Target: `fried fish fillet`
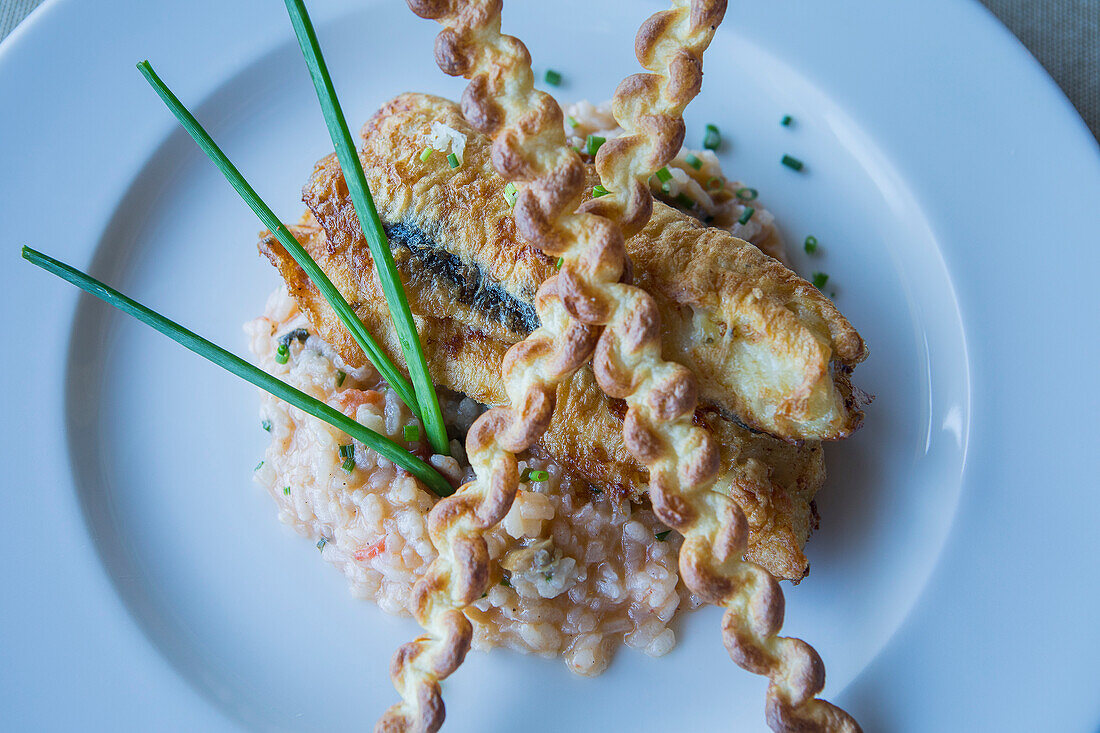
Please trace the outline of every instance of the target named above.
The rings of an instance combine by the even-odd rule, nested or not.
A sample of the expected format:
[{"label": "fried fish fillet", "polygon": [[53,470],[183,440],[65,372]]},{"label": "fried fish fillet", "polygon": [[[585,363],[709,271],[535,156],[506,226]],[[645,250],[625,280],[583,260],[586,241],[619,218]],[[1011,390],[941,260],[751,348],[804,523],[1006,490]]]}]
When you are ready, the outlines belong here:
[{"label": "fried fish fillet", "polygon": [[[696,418],[711,428],[721,446],[722,468],[718,484],[744,508],[751,528],[747,557],[769,569],[776,577],[797,582],[808,572],[808,562],[802,549],[817,520],[812,501],[825,476],[822,445],[814,440],[797,445],[752,432],[712,410],[700,408]],[[606,493],[641,500],[648,480],[646,471],[623,446],[621,433],[625,404],[607,397],[599,388],[588,366],[557,387],[557,406],[551,426],[532,450],[551,458]],[[442,276],[431,278],[406,253],[397,258],[433,381],[488,405],[502,405],[506,399],[501,383],[500,364],[510,343],[494,337],[453,317],[422,310],[422,304],[447,299],[440,290],[450,285]],[[309,211],[298,225],[290,229],[323,269],[396,364],[403,364],[402,354],[366,243],[361,241],[346,249],[334,245]],[[264,235],[259,246],[278,269],[291,293],[317,332],[350,364],[361,365],[366,359],[329,304],[276,239]]]},{"label": "fried fish fillet", "polygon": [[[505,350],[539,325],[531,301],[540,281],[553,272],[553,262],[519,240],[503,196],[504,183],[492,170],[487,141],[465,125],[455,105],[439,98],[408,94],[389,102],[365,127],[361,156],[410,301],[434,380],[488,405],[505,402],[499,367]],[[811,501],[824,479],[822,449],[815,440],[794,444],[751,431],[730,418],[736,414],[718,360],[696,419],[709,425],[722,445],[723,467],[719,483],[746,509],[752,531],[748,556],[780,577],[797,580],[808,570],[802,548],[815,520]],[[757,249],[731,237],[717,237],[662,204],[655,204],[655,222],[627,243],[634,261],[634,279],[657,293],[666,325],[666,349],[698,370],[715,344],[697,343],[676,329],[715,329],[712,324],[696,323],[707,299],[706,286],[756,303],[762,296],[743,292],[733,273],[751,269]],[[398,364],[401,354],[371,258],[334,156],[320,161],[302,195],[310,209],[294,232]],[[614,493],[641,494],[648,480],[644,468],[623,448],[621,436],[623,405],[604,396],[587,367],[559,387],[554,421],[537,448],[585,477],[590,483]],[[266,237],[260,246],[285,278],[288,288],[320,334],[351,363],[362,363],[364,357],[322,297],[274,238]],[[437,166],[419,159],[422,134],[437,120],[468,135],[463,165],[453,171],[438,154]],[[815,301],[804,313],[826,312],[839,326],[820,316],[823,333],[855,334],[841,317]],[[796,276],[779,273],[764,281],[769,289],[789,288],[792,302],[798,302]],[[724,334],[696,338],[736,344],[748,338],[732,336],[728,323]],[[664,255],[675,259],[676,276],[665,274]],[[718,296],[707,315],[727,312]],[[859,423],[853,409],[847,413],[847,430]],[[733,255],[718,250],[733,241]],[[767,309],[747,309],[758,317]]]},{"label": "fried fish fillet", "polygon": [[[665,357],[691,368],[697,377],[701,401],[749,427],[791,440],[843,438],[862,424],[861,393],[853,391],[848,375],[867,353],[860,335],[819,290],[754,246],[655,201],[650,224],[626,243],[637,283],[656,297],[664,327],[662,348]],[[368,171],[379,212],[398,248],[410,261],[414,289],[418,279],[444,279],[452,285],[428,289],[420,312],[448,315],[509,344],[520,341],[539,324],[532,303],[537,287],[555,271],[555,263],[518,238],[503,191],[505,184],[492,168],[490,140],[467,125],[456,104],[431,95],[403,94],[384,106],[364,127],[361,157]],[[323,160],[303,192],[304,199],[336,247],[348,247],[362,236],[335,158]],[[452,170],[442,154],[419,160],[435,121],[466,135],[464,158],[461,167]]]}]

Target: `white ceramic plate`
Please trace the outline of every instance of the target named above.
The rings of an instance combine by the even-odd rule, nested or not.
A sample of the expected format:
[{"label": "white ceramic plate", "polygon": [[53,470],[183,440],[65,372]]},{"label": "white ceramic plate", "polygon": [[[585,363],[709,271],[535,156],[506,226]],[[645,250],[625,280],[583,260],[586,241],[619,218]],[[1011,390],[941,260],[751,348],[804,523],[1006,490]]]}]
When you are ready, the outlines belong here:
[{"label": "white ceramic plate", "polygon": [[[688,111],[689,142],[711,121],[724,130],[726,169],[757,187],[795,250],[808,233],[819,237],[822,254],[796,257],[802,272],[828,271],[840,305],[872,347],[855,381],[878,396],[861,434],[826,451],[831,476],[818,501],[823,523],[808,545],[813,574],[788,594],[787,631],[812,641],[827,662],[827,695],[852,711],[868,730],[1094,730],[1100,718],[1094,660],[1100,649],[1100,597],[1095,547],[1096,339],[1100,164],[1096,143],[1045,73],[977,3],[962,0],[733,3],[706,59],[705,91]],[[6,510],[0,514],[3,585],[0,604],[0,720],[10,729],[98,728],[324,730],[365,729],[394,697],[386,672],[390,653],[416,626],[349,597],[342,578],[306,543],[277,522],[272,504],[249,478],[263,447],[255,390],[16,258],[25,243],[70,261],[242,354],[242,323],[258,314],[278,277],[252,246],[259,225],[169,116],[132,65],[147,56],[284,219],[297,218],[299,188],[330,143],[282,6],[276,2],[101,3],[51,0],[0,47],[0,213],[6,257],[1,275],[10,328],[4,349]],[[573,677],[561,663],[502,651],[476,655],[446,685],[449,730],[761,730],[764,683],[728,662],[711,608],[678,624],[679,647],[659,660],[623,648],[608,673],[591,680]],[[314,0],[313,15],[348,118],[356,129],[383,100],[408,89],[458,95],[462,83],[439,74],[430,57],[435,25],[415,18],[400,1]],[[509,2],[504,27],[529,43],[537,70],[553,67],[565,75],[561,98],[606,98],[620,77],[635,71],[633,32],[655,3]],[[778,165],[785,152],[807,161],[801,175]]]}]

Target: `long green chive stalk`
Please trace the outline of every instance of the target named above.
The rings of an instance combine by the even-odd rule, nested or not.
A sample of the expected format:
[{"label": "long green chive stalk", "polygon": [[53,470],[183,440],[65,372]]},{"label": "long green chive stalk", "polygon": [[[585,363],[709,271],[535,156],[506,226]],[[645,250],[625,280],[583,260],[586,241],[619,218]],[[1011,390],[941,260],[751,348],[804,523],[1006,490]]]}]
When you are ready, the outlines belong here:
[{"label": "long green chive stalk", "polygon": [[245,179],[194,117],[159,77],[147,61],[141,61],[137,67],[184,128],[222,173],[226,179],[291,255],[327,300],[375,368],[395,390],[407,406],[419,417],[420,410],[412,385],[376,342],[354,311],[323,271]]},{"label": "long green chive stalk", "polygon": [[24,259],[60,277],[152,327],[190,350],[288,403],[342,431],[406,470],[422,481],[436,494],[446,497],[454,491],[446,479],[429,464],[410,453],[393,441],[367,428],[326,404],[298,390],[255,366],[84,273],[66,264],[28,247],[22,247],[22,255]]},{"label": "long green chive stalk", "polygon": [[420,417],[434,452],[449,456],[449,443],[435,389],[430,376],[405,292],[396,269],[387,239],[329,74],[313,27],[302,0],[285,0],[290,19],[308,67],[353,204],[375,263],[421,410]]}]

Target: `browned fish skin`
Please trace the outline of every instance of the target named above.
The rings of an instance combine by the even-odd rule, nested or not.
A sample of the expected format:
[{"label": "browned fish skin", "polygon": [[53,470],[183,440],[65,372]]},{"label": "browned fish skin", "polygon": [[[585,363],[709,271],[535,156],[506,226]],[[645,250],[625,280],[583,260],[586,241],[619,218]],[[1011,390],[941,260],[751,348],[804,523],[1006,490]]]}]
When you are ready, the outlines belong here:
[{"label": "browned fish skin", "polygon": [[[753,246],[657,202],[649,225],[627,243],[637,282],[656,298],[664,325],[663,353],[696,372],[701,397],[746,425],[789,440],[844,438],[860,426],[863,415],[848,378],[853,367],[866,357],[866,348],[858,333],[819,290]],[[505,184],[493,170],[488,139],[468,126],[454,103],[426,95],[404,93],[383,107],[364,127],[362,155],[384,223],[413,234],[426,246],[453,258],[456,270],[529,305],[539,284],[554,272],[554,263],[518,239],[504,194]],[[349,245],[362,236],[335,158],[321,161],[302,195],[336,247]],[[445,313],[514,344],[526,336],[535,321],[503,320],[452,292],[437,289],[442,297],[422,304],[422,312]],[[425,162],[419,158],[432,122],[440,122],[468,136],[461,167],[452,170],[439,153]],[[410,271],[417,277],[421,261]]]},{"label": "browned fish skin", "polygon": [[[361,155],[382,221],[386,226],[435,381],[489,405],[504,402],[499,366],[505,350],[531,330],[537,321],[530,303],[540,282],[554,271],[553,263],[518,240],[503,194],[504,184],[492,170],[488,148],[466,124],[452,102],[408,93],[387,104],[364,128],[365,145]],[[734,412],[719,378],[700,379],[705,404],[697,417],[712,427],[723,446],[723,485],[729,489],[748,514],[753,537],[748,556],[784,579],[800,580],[809,567],[801,550],[814,522],[810,502],[824,479],[822,451],[816,440],[795,445],[754,433],[718,414]],[[365,324],[399,364],[402,357],[371,259],[334,157],[321,160],[302,194],[310,208],[295,234],[361,316]],[[659,203],[652,224],[663,246],[648,244],[645,231],[629,243],[635,261],[634,276],[657,296],[667,321],[691,332],[685,309],[706,309],[706,294],[693,291],[711,282],[729,292],[722,273],[706,273],[707,257],[734,271],[750,269],[754,261],[744,245],[732,255],[716,251],[733,237],[719,237]],[[559,389],[557,414],[540,448],[609,493],[637,495],[644,491],[648,476],[621,444],[621,418],[586,368]],[[364,357],[321,296],[276,241],[265,239],[260,246],[284,276],[290,290],[319,333],[351,363],[362,363]],[[419,136],[435,119],[469,135],[463,165],[454,171],[441,159],[427,165],[419,160]],[[862,341],[847,339],[835,318],[822,317],[815,323],[827,334],[836,327],[836,363],[842,370],[862,357]],[[769,288],[788,288],[783,297],[798,301],[802,280],[780,273]],[[667,351],[690,363],[707,357],[686,352],[682,344],[666,344]],[[666,277],[664,255],[676,261],[677,278]],[[848,415],[850,429],[858,420],[857,411]],[[674,250],[667,242],[683,239]]]},{"label": "browned fish skin", "polygon": [[[813,527],[812,499],[825,479],[823,452],[819,441],[794,445],[763,434],[755,434],[709,410],[700,410],[697,417],[708,424],[720,443],[723,466],[719,485],[727,488],[745,511],[750,523],[750,545],[747,557],[769,569],[776,577],[798,582],[809,570],[802,548]],[[597,386],[591,369],[586,367],[558,389],[556,410],[552,424],[539,443],[539,449],[608,494],[640,498],[648,480],[645,470],[622,445],[622,412]],[[433,381],[486,404],[501,404],[505,398],[500,378],[500,363],[509,344],[453,318],[424,315],[414,304],[439,297],[405,283]],[[309,212],[292,231],[343,294],[395,363],[403,364],[402,354],[364,242],[356,243],[352,250],[332,249],[324,231]],[[259,247],[280,271],[291,293],[318,333],[351,364],[364,364],[365,357],[323,297],[276,239],[264,236]],[[407,277],[403,260],[398,269]]]}]

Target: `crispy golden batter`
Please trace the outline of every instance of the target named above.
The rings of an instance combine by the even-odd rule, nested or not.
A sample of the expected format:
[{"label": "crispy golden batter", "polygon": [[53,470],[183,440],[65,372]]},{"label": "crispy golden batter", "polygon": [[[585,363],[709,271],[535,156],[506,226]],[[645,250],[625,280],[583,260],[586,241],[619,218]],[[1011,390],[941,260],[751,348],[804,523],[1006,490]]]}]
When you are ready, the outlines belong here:
[{"label": "crispy golden batter", "polygon": [[[867,354],[862,339],[828,299],[785,266],[724,231],[705,227],[694,219],[657,202],[648,226],[626,242],[638,283],[656,298],[664,326],[662,352],[696,373],[701,401],[733,416],[744,424],[789,440],[842,438],[862,424],[861,399],[854,397],[848,374]],[[555,272],[554,262],[520,240],[503,194],[505,183],[493,170],[488,138],[469,127],[455,103],[429,95],[403,94],[384,106],[364,127],[362,157],[384,222],[403,225],[454,258],[456,267],[473,273],[481,282],[529,306],[540,283]],[[359,241],[361,234],[335,158],[321,161],[303,196],[337,246]],[[537,320],[507,319],[449,291],[437,288],[435,302],[421,302],[421,312],[445,313],[509,343],[521,341],[537,324]],[[463,165],[453,171],[438,153],[425,163],[418,158],[434,120],[468,135]]]},{"label": "crispy golden batter", "polygon": [[[796,446],[763,434],[756,434],[710,410],[700,409],[697,418],[709,426],[721,444],[723,467],[720,485],[727,486],[750,518],[750,546],[747,557],[769,569],[777,577],[798,582],[809,570],[802,549],[816,521],[811,501],[825,479],[822,446],[815,441]],[[557,409],[550,427],[538,444],[538,450],[581,475],[594,486],[610,493],[639,499],[647,481],[646,469],[625,449],[622,439],[623,404],[608,398],[597,386],[588,366],[557,388]],[[442,301],[433,280],[408,276],[408,258],[397,258],[433,380],[485,404],[500,405],[505,399],[500,374],[501,359],[510,344],[452,317],[436,317],[420,311],[420,304]],[[395,363],[402,364],[403,357],[366,245],[362,240],[347,248],[333,247],[311,212],[307,212],[293,232],[346,298]],[[316,330],[349,363],[361,365],[366,359],[325,299],[275,239],[265,235],[259,246],[281,273],[291,293]],[[376,192],[376,201],[381,213],[382,202]]]}]

